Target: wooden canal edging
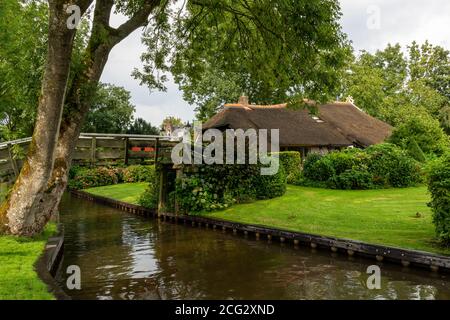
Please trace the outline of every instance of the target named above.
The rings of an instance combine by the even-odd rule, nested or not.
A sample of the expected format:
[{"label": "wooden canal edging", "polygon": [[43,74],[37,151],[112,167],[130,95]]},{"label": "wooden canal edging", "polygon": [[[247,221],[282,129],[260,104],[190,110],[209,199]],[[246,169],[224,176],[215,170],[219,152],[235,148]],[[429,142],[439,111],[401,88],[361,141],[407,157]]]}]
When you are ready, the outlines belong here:
[{"label": "wooden canal edging", "polygon": [[39,277],[47,286],[52,294],[59,300],[69,300],[70,298],[60,287],[54,278],[62,261],[64,248],[64,233],[62,225],[58,225],[58,234],[48,239],[42,254],[36,262],[34,266],[37,273]]},{"label": "wooden canal edging", "polygon": [[93,201],[135,214],[145,216],[151,216],[177,223],[188,223],[194,226],[216,229],[218,228],[225,232],[228,230],[234,233],[242,232],[245,235],[254,234],[257,240],[265,237],[268,241],[277,240],[283,243],[291,242],[294,246],[304,245],[313,248],[325,249],[346,254],[350,256],[358,255],[364,257],[374,259],[379,262],[384,261],[400,264],[406,267],[410,266],[415,267],[427,268],[433,271],[450,272],[450,257],[435,254],[426,252],[380,245],[366,243],[358,241],[310,234],[257,225],[246,224],[219,219],[188,215],[178,215],[171,213],[158,212],[154,210],[147,209],[141,206],[127,203],[91,194],[84,191],[72,190],[71,193],[80,198]]},{"label": "wooden canal edging", "polygon": [[[72,163],[77,165],[94,166],[109,165],[117,163],[129,164],[146,162],[155,163],[166,159],[170,159],[170,155],[173,145],[178,142],[171,140],[171,137],[151,135],[113,134],[81,133],[76,146]],[[31,137],[17,140],[0,143],[0,182],[13,183],[17,177],[22,167],[31,142]]]}]

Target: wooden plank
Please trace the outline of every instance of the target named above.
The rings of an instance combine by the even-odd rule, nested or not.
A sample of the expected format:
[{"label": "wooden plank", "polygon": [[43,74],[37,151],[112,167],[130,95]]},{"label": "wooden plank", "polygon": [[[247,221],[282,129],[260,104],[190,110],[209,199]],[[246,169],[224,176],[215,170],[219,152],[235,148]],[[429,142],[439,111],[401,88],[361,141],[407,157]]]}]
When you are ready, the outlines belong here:
[{"label": "wooden plank", "polygon": [[5,159],[9,159],[9,153],[8,148],[3,148],[5,149],[0,149],[0,160]]},{"label": "wooden plank", "polygon": [[9,160],[13,169],[16,179],[19,174],[19,172],[16,161],[14,158],[11,147],[12,147],[11,144],[8,144]]},{"label": "wooden plank", "polygon": [[115,159],[120,160],[124,158],[124,149],[107,149],[109,150],[97,151],[96,152],[96,158],[99,159]]},{"label": "wooden plank", "polygon": [[0,175],[8,174],[13,173],[13,169],[12,165],[10,161],[2,161],[4,162],[0,162]]},{"label": "wooden plank", "polygon": [[122,139],[115,139],[97,138],[96,141],[97,147],[119,148],[124,148],[124,143]]},{"label": "wooden plank", "polygon": [[91,155],[90,159],[91,161],[91,165],[94,166],[96,161],[96,139],[94,136],[91,141],[91,149],[90,147]]},{"label": "wooden plank", "polygon": [[159,139],[156,139],[155,144],[154,150],[155,148],[154,156],[154,160],[155,164],[157,163],[158,159],[159,143]]},{"label": "wooden plank", "polygon": [[91,153],[90,149],[79,149],[77,148],[74,153],[74,155],[73,159],[76,160],[90,160],[91,154]]},{"label": "wooden plank", "polygon": [[146,140],[148,141],[137,140],[129,139],[129,146],[132,147],[143,147],[141,148],[148,147],[153,147],[155,142],[155,140]]},{"label": "wooden plank", "polygon": [[124,162],[127,166],[128,164],[128,155],[129,143],[129,139],[127,138],[125,138],[124,143]]},{"label": "wooden plank", "polygon": [[82,148],[90,148],[91,146],[91,142],[92,138],[79,138],[77,144],[77,146],[75,147]]},{"label": "wooden plank", "polygon": [[129,159],[138,158],[152,158],[152,160],[155,156],[155,152],[136,151],[129,150],[128,151],[128,157]]}]

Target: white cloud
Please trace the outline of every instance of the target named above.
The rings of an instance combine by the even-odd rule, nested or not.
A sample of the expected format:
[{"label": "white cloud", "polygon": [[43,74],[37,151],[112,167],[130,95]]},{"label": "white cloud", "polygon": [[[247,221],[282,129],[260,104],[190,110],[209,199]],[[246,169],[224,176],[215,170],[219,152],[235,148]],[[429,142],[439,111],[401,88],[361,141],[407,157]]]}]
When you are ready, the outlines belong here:
[{"label": "white cloud", "polygon": [[[341,20],[343,26],[343,30],[348,34],[354,45],[355,49],[360,50],[364,49],[372,52],[378,49],[382,49],[389,43],[400,43],[403,47],[415,40],[421,44],[427,40],[434,44],[450,47],[450,35],[448,31],[450,26],[450,1],[446,0],[360,0],[340,0],[343,16]],[[380,14],[380,29],[369,29],[367,26],[367,20],[371,17],[367,10],[371,6],[378,6]]]},{"label": "white cloud", "polygon": [[[431,43],[450,48],[450,0],[340,0],[343,15],[341,19],[344,30],[352,41],[356,50],[364,49],[372,52],[383,48],[389,43],[399,43],[404,46],[415,40],[421,43],[428,39]],[[194,116],[193,107],[183,100],[182,94],[172,80],[167,84],[168,92],[151,92],[130,75],[133,69],[141,65],[140,56],[145,49],[140,40],[141,29],[131,35],[112,50],[101,81],[111,83],[125,87],[132,95],[132,101],[136,106],[136,117],[142,117],[154,125],[159,125],[165,116],[171,115],[179,117],[186,121],[192,120]],[[380,28],[375,30],[367,28],[367,20],[370,16],[367,11],[369,7],[378,6],[380,14]],[[112,16],[111,24],[116,27],[125,20],[124,16]]]}]

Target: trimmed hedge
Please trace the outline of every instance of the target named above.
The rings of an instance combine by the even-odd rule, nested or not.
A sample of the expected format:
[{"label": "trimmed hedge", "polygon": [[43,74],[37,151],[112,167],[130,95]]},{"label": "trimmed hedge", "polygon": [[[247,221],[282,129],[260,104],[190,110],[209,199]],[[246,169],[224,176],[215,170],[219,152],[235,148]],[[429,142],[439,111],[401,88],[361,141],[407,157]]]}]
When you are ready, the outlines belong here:
[{"label": "trimmed hedge", "polygon": [[90,169],[88,168],[79,168],[71,173],[72,177],[68,183],[69,188],[74,189],[83,189],[101,186],[111,185],[116,184],[120,182],[118,173],[116,168],[99,167]]},{"label": "trimmed hedge", "polygon": [[188,213],[194,213],[204,211],[211,211],[226,208],[237,202],[240,203],[249,202],[259,199],[268,199],[280,196],[284,194],[286,190],[286,177],[284,168],[281,164],[277,173],[273,175],[268,175],[264,176],[260,174],[261,165],[201,165],[193,167],[186,167],[191,172],[185,172],[181,178],[177,179],[175,196],[179,205],[180,209]]},{"label": "trimmed hedge", "polygon": [[154,182],[155,178],[155,170],[154,166],[148,165],[134,165],[127,167],[106,167],[86,168],[78,166],[73,166],[69,172],[69,181],[68,186],[72,189],[82,189],[115,184],[123,182]]},{"label": "trimmed hedge", "polygon": [[419,163],[409,156],[407,152],[392,144],[385,143],[385,144],[374,145],[364,150],[356,149],[347,149],[343,151],[335,151],[323,156],[315,154],[308,155],[305,161],[303,172],[303,179],[297,179],[298,184],[304,185],[325,187],[339,189],[365,189],[399,187],[408,187],[422,182],[421,167]]},{"label": "trimmed hedge", "polygon": [[435,225],[437,237],[446,245],[450,245],[450,152],[448,152],[439,159],[432,162],[428,169],[428,189],[431,194],[431,202],[428,204],[431,208],[433,212],[433,222]]}]

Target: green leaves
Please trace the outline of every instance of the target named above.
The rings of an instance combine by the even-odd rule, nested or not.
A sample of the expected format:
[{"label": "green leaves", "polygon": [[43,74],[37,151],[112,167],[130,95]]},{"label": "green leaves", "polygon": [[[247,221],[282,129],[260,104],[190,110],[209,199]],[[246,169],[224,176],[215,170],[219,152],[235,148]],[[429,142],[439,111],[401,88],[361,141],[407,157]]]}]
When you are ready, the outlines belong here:
[{"label": "green leaves", "polygon": [[199,0],[187,2],[186,10],[174,11],[172,20],[150,25],[143,40],[149,49],[143,56],[145,67],[134,75],[153,88],[159,88],[161,78],[158,71],[166,72],[170,71],[189,101],[197,104],[200,118],[206,118],[216,110],[214,104],[234,101],[240,93],[246,93],[254,103],[272,103],[286,100],[290,96],[296,94],[306,95],[310,98],[322,101],[337,93],[340,75],[345,60],[349,53],[348,44],[338,22],[340,13],[338,2],[329,0],[263,1]]},{"label": "green leaves", "polygon": [[108,84],[100,84],[96,94],[93,100],[92,106],[88,114],[82,130],[85,132],[89,132],[93,133],[97,132],[102,133],[125,133],[131,124],[135,107],[130,101],[131,97],[130,92],[121,87]]}]

